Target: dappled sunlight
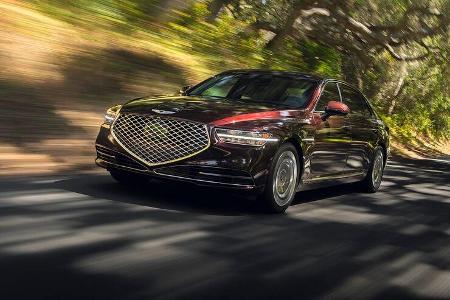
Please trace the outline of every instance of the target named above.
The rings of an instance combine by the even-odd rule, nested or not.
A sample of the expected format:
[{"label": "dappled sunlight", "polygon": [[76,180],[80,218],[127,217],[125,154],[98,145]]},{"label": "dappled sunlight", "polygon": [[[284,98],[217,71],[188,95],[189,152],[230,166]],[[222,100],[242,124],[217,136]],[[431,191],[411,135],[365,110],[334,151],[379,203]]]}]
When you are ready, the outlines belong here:
[{"label": "dappled sunlight", "polygon": [[306,215],[300,214],[294,218],[301,220],[305,220],[313,222],[322,222],[326,221],[333,222],[340,222],[352,224],[373,224],[382,221],[383,216],[375,214],[361,212],[357,212],[346,209],[341,209],[332,207],[334,208],[318,208],[313,210]]},{"label": "dappled sunlight", "polygon": [[[441,187],[448,181],[447,177],[424,171],[413,176],[406,169],[388,168],[385,174],[392,179],[376,194],[361,194],[350,185],[299,193],[296,202],[284,216],[263,216],[255,209],[252,200],[223,193],[211,200],[211,191],[181,185],[175,190],[171,184],[153,183],[136,191],[122,188],[105,175],[88,175],[71,177],[8,181],[0,183],[0,252],[3,257],[20,257],[24,264],[37,255],[42,263],[34,262],[35,267],[51,274],[57,271],[51,262],[58,257],[58,268],[73,277],[84,276],[98,281],[105,276],[118,276],[126,292],[179,297],[202,296],[205,290],[211,292],[236,288],[243,277],[252,294],[261,295],[256,288],[263,280],[272,280],[272,288],[284,286],[288,292],[297,287],[312,295],[334,298],[366,298],[384,296],[390,298],[395,295],[444,298],[449,296],[448,281],[450,272],[444,268],[448,258],[450,224],[448,220],[450,190]],[[321,278],[323,283],[321,289],[316,289],[310,283]],[[13,265],[3,263],[5,271],[14,273]],[[126,278],[135,281],[137,285],[129,284]],[[59,281],[61,289],[69,284]],[[416,176],[420,176],[421,183],[416,183]],[[263,287],[261,293],[269,292]]]},{"label": "dappled sunlight", "polygon": [[[430,183],[421,183],[419,184],[413,184],[407,185],[406,184],[405,189],[415,192],[431,195],[440,196],[444,193],[446,192],[442,190],[444,189],[436,188],[434,184]],[[445,200],[447,201],[446,202],[450,203],[450,198]]]},{"label": "dappled sunlight", "polygon": [[393,278],[393,279],[389,282],[395,286],[406,287],[411,287],[411,291],[418,296],[439,298],[444,299],[448,297],[449,288],[448,284],[450,281],[450,272],[442,270],[438,267],[423,263],[414,263],[409,265],[407,269]]}]

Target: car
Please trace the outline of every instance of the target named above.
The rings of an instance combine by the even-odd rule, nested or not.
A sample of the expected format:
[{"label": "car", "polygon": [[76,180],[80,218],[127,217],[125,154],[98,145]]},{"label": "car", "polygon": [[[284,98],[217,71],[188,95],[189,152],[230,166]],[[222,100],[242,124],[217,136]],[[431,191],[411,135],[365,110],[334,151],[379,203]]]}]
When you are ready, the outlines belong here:
[{"label": "car", "polygon": [[263,207],[274,214],[284,212],[292,202],[296,193],[303,190],[350,182],[358,182],[356,186],[368,192],[375,192],[379,189],[389,152],[389,130],[360,91],[351,85],[340,80],[319,77],[298,72],[263,70],[230,70],[214,76],[193,86],[183,87],[178,95],[139,98],[108,109],[96,141],[97,165],[107,169],[115,180],[125,184],[145,184],[145,179],[151,177],[254,192]]}]

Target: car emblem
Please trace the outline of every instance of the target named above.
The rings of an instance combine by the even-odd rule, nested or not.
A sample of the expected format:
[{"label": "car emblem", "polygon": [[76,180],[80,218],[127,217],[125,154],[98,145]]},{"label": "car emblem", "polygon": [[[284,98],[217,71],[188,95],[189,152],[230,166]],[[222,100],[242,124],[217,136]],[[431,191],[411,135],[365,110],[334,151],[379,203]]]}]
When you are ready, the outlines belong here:
[{"label": "car emblem", "polygon": [[152,109],[153,112],[160,114],[167,115],[176,113],[176,111],[162,110],[156,109]]}]

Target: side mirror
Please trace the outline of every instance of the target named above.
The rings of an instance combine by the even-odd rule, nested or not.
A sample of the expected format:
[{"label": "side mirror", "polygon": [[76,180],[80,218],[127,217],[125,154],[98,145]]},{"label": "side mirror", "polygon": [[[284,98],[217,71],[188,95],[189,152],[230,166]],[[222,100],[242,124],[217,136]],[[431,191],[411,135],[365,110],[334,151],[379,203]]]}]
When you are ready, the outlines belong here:
[{"label": "side mirror", "polygon": [[325,107],[325,112],[322,116],[322,120],[326,120],[329,117],[335,115],[339,115],[343,116],[347,115],[350,111],[350,110],[347,105],[339,101],[329,101],[326,108]]},{"label": "side mirror", "polygon": [[185,86],[181,88],[179,92],[181,96],[182,95],[185,95],[187,90],[188,90],[193,86],[189,85],[187,86]]}]

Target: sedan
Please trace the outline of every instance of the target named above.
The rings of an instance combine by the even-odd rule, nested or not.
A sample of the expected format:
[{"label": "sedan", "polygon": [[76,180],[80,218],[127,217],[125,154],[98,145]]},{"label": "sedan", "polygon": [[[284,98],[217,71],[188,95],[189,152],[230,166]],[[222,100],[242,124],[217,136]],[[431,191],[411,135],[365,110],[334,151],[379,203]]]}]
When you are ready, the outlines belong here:
[{"label": "sedan", "polygon": [[254,70],[232,70],[214,76],[196,85],[182,88],[179,95],[139,98],[108,109],[96,141],[97,165],[107,169],[115,180],[125,184],[145,184],[147,178],[158,178],[226,188],[254,191],[263,207],[269,212],[278,213],[284,212],[292,202],[297,192],[308,189],[356,181],[360,188],[368,192],[376,192],[380,186],[389,151],[389,130],[376,113],[365,96],[355,87],[340,80],[319,77],[297,72]]}]

